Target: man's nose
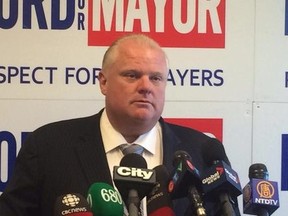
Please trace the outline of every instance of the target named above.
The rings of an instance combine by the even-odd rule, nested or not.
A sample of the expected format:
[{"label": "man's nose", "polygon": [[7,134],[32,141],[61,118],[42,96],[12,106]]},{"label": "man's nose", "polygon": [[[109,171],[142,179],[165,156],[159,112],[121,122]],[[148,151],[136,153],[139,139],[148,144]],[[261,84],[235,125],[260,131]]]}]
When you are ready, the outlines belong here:
[{"label": "man's nose", "polygon": [[149,77],[148,76],[144,76],[139,79],[139,83],[138,87],[140,92],[143,93],[147,93],[151,91],[153,83],[152,85],[152,83]]}]

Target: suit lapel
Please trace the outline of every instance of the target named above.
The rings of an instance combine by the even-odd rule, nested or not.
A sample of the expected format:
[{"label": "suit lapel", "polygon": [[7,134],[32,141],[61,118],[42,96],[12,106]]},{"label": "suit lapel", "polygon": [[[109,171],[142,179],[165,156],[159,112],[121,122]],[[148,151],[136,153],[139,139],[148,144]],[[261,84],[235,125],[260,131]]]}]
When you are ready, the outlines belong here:
[{"label": "suit lapel", "polygon": [[162,128],[163,146],[163,165],[165,165],[169,171],[172,171],[173,169],[173,165],[172,165],[174,157],[174,154],[176,150],[179,150],[181,141],[178,138],[173,132],[170,128],[167,123],[166,124],[162,118],[161,117],[160,122]]},{"label": "suit lapel", "polygon": [[83,172],[87,179],[90,184],[97,182],[105,182],[112,185],[112,181],[110,171],[109,173],[109,168],[104,147],[100,130],[100,118],[102,111],[96,115],[89,118],[88,119],[85,126],[86,130],[83,134],[79,136],[79,143],[75,146],[76,153],[79,159]]}]

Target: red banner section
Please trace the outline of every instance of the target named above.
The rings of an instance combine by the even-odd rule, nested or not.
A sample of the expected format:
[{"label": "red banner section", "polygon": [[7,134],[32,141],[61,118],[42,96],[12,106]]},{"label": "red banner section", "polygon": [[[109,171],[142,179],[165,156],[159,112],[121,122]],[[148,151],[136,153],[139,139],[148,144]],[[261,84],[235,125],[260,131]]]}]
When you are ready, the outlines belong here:
[{"label": "red banner section", "polygon": [[165,118],[165,121],[179,125],[180,125],[192,128],[202,132],[205,133],[210,136],[211,135],[213,136],[222,142],[223,138],[223,119],[204,119],[180,118]]},{"label": "red banner section", "polygon": [[179,1],[167,0],[142,1],[114,0],[88,0],[88,46],[109,46],[115,39],[124,34],[135,32],[146,34],[158,41],[161,46],[165,47],[224,48],[225,44],[225,0],[183,0]]}]

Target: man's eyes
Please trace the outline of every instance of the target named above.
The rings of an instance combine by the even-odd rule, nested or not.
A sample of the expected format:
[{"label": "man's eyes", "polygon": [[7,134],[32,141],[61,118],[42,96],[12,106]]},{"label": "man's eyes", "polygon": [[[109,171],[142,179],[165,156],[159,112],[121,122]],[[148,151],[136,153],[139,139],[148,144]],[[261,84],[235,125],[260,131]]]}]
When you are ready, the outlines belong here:
[{"label": "man's eyes", "polygon": [[[140,73],[134,72],[125,72],[127,73],[123,73],[122,75],[127,78],[130,79],[139,79],[143,76],[146,76]],[[149,79],[154,82],[159,82],[163,80],[163,76],[160,74],[161,75],[157,74],[151,74],[150,76],[149,74]]]},{"label": "man's eyes", "polygon": [[163,77],[161,76],[154,76],[150,77],[150,80],[155,81],[162,81],[163,79]]},{"label": "man's eyes", "polygon": [[140,76],[135,73],[128,72],[130,73],[125,73],[124,76],[125,77],[133,79],[135,79],[139,77]]}]

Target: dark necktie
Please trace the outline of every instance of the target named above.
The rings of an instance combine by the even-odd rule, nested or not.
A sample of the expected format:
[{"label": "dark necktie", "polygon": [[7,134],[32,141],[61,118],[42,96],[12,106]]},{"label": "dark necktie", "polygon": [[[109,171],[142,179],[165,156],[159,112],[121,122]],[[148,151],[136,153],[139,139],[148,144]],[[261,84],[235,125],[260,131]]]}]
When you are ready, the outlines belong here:
[{"label": "dark necktie", "polygon": [[135,144],[122,144],[120,147],[121,150],[124,155],[131,153],[135,153],[141,155],[142,155],[142,154],[144,150],[144,149],[141,145]]}]

